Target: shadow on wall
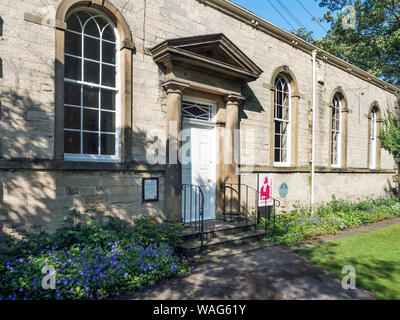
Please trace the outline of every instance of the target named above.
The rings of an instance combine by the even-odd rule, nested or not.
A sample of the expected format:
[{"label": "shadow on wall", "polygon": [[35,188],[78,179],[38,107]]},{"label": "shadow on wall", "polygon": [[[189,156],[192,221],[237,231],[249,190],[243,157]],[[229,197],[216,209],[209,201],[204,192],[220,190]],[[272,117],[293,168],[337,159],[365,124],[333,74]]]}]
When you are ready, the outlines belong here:
[{"label": "shadow on wall", "polygon": [[265,111],[265,110],[255,94],[251,87],[247,84],[245,84],[242,89],[243,96],[245,97],[245,102],[244,104],[242,109],[241,107],[240,118],[243,119],[248,119],[246,112],[247,111],[261,113]]},{"label": "shadow on wall", "polygon": [[22,93],[11,90],[1,92],[1,98],[2,110],[0,126],[0,131],[3,132],[1,139],[1,146],[0,153],[3,159],[20,158],[26,159],[45,158],[51,153],[53,146],[53,137],[54,123],[52,116],[49,112],[53,108],[51,104],[43,104],[35,101],[29,96],[29,92],[26,90]]},{"label": "shadow on wall", "polygon": [[396,187],[388,177],[387,182],[387,186],[384,188],[385,194],[391,197],[398,197],[398,189]]},{"label": "shadow on wall", "polygon": [[[158,203],[142,203],[142,190],[141,185],[143,177],[149,177],[150,173],[127,170],[107,170],[97,171],[81,169],[71,170],[65,170],[55,169],[55,165],[50,169],[35,170],[29,168],[42,163],[51,164],[53,160],[33,158],[31,155],[42,154],[43,148],[53,150],[54,122],[52,116],[43,111],[48,107],[34,101],[27,92],[20,94],[15,91],[1,91],[2,107],[2,116],[0,120],[1,144],[7,151],[5,156],[0,156],[1,160],[10,160],[9,165],[14,158],[19,160],[14,163],[24,163],[28,169],[0,169],[0,243],[12,230],[11,226],[18,226],[22,228],[30,229],[33,225],[41,225],[46,230],[51,232],[64,225],[64,218],[69,209],[75,206],[88,208],[93,207],[85,204],[98,200],[105,204],[104,209],[106,214],[119,217],[133,223],[135,218],[145,215],[157,215],[162,212],[163,204],[162,198]],[[135,128],[132,134],[132,140],[145,154],[147,148],[153,143],[146,141],[147,132]],[[16,233],[12,237],[18,238],[20,234]],[[164,191],[160,185],[160,195]],[[162,177],[159,171],[155,176]],[[27,153],[30,157],[24,158]],[[24,162],[27,158],[31,161]],[[166,152],[161,148],[160,152]],[[28,150],[33,151],[30,155]]]}]

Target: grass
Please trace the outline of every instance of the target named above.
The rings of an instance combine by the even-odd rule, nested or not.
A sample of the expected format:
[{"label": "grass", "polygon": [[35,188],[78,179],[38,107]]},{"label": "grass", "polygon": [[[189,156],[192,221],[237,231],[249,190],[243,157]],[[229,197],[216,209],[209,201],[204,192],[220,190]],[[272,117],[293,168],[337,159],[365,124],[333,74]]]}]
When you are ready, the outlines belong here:
[{"label": "grass", "polygon": [[356,268],[356,285],[362,287],[375,293],[379,299],[392,300],[400,300],[400,223],[392,226],[365,233],[347,237],[335,241],[323,243],[308,248],[295,250],[297,253],[328,270],[342,279],[346,275],[341,273],[343,266],[350,265]]}]

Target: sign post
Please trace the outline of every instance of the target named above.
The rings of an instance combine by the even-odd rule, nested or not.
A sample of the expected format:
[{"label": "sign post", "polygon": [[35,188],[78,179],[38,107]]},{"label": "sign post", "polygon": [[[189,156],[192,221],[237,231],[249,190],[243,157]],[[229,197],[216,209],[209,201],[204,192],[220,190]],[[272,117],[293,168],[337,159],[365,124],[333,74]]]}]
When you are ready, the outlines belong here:
[{"label": "sign post", "polygon": [[258,203],[259,207],[268,207],[273,206],[273,179],[272,175],[268,174],[259,174],[258,181],[258,191],[259,189]]},{"label": "sign post", "polygon": [[273,178],[271,174],[258,174],[258,205],[257,220],[259,224],[262,208],[264,208],[264,213],[265,219],[270,219],[271,214],[272,210],[272,206],[274,205],[273,196]]}]

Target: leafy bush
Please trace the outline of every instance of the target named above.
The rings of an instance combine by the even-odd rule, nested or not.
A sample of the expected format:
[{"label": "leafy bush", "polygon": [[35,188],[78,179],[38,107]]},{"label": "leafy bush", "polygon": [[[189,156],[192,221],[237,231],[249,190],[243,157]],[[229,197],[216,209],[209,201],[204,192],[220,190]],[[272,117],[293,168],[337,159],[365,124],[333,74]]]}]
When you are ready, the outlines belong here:
[{"label": "leafy bush", "polygon": [[265,240],[270,241],[276,240],[283,244],[290,245],[301,241],[315,238],[324,235],[333,234],[340,230],[347,228],[353,228],[363,224],[400,216],[400,202],[396,199],[387,199],[383,198],[373,199],[366,199],[355,201],[349,201],[333,197],[332,201],[321,205],[313,211],[308,207],[300,207],[287,214],[277,214],[275,222],[275,237],[273,236],[274,228],[274,220],[270,220],[264,221],[269,235]]},{"label": "leafy bush", "polygon": [[145,216],[138,218],[134,228],[125,221],[114,217],[104,217],[102,212],[94,210],[87,210],[83,214],[75,209],[71,209],[65,219],[65,226],[61,227],[51,234],[43,230],[41,226],[36,225],[29,231],[15,227],[16,231],[23,237],[19,240],[9,240],[6,250],[0,250],[0,255],[13,256],[22,256],[39,253],[44,246],[66,248],[78,243],[90,245],[101,245],[123,239],[142,243],[147,246],[150,243],[169,243],[174,250],[182,241],[182,226],[168,221],[162,223],[158,223],[154,220]]},{"label": "leafy bush", "polygon": [[161,243],[168,242],[171,246],[175,248],[179,246],[183,242],[183,237],[182,228],[180,224],[173,223],[168,221],[163,223],[164,224],[159,224],[144,217],[140,217],[136,222],[136,232],[135,236],[137,241],[141,241],[147,244],[151,241],[156,241],[154,242]]},{"label": "leafy bush", "polygon": [[[121,294],[164,279],[181,275],[188,271],[185,259],[177,256],[174,249],[182,240],[182,231],[180,227],[170,222],[160,224],[145,217],[138,219],[135,228],[130,227],[127,223],[119,219],[110,217],[104,219],[101,213],[92,210],[83,215],[73,209],[65,220],[67,225],[50,234],[35,226],[33,232],[21,231],[23,239],[9,244],[9,247],[0,251],[0,299],[93,299]],[[42,272],[43,266],[53,266],[56,272],[56,286],[54,290],[42,288],[42,281],[45,276]]]}]

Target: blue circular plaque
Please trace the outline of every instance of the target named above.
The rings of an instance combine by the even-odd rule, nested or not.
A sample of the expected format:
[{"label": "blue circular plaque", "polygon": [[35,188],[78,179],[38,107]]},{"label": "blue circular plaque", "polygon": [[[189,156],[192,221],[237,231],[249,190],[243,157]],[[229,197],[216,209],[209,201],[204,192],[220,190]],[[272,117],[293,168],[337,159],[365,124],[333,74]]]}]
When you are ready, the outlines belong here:
[{"label": "blue circular plaque", "polygon": [[279,193],[281,197],[286,197],[288,194],[288,186],[285,182],[281,184],[279,189]]}]

